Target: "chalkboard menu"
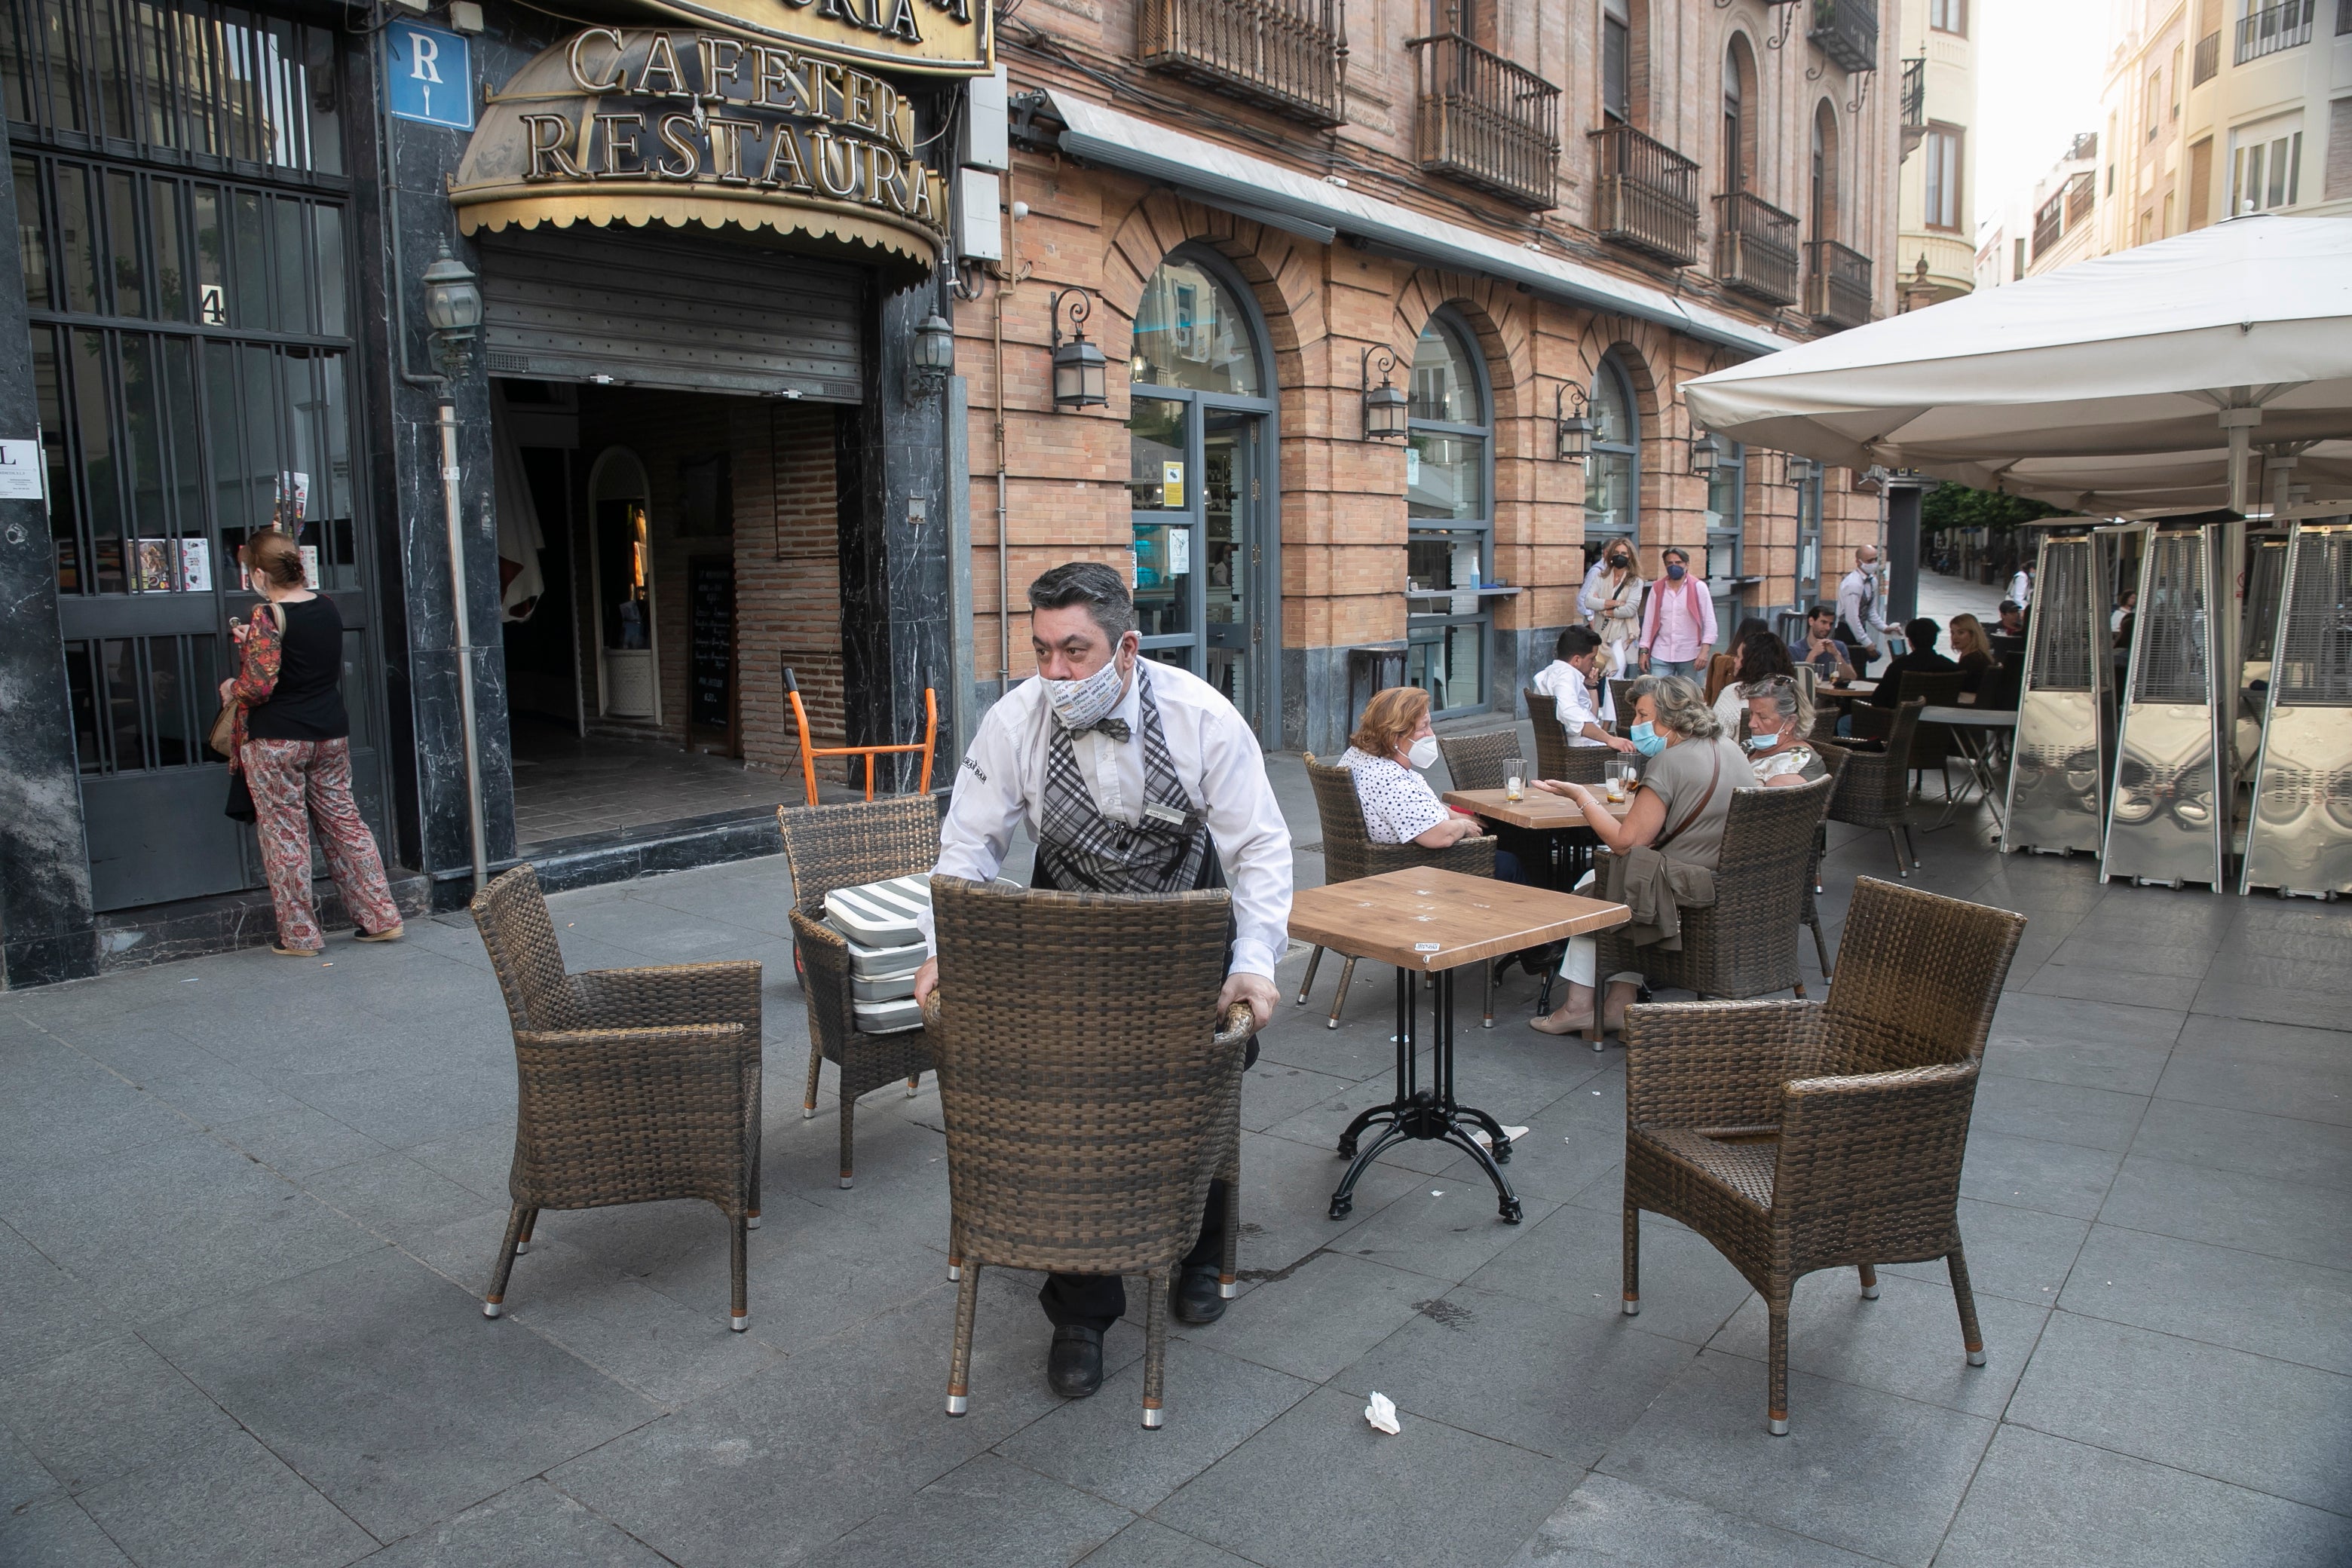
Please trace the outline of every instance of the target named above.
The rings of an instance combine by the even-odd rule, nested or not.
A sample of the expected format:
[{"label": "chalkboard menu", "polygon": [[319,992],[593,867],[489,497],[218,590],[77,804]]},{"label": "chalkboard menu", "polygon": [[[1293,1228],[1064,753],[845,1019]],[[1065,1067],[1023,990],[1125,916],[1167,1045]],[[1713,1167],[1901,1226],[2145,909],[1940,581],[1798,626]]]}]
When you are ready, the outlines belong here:
[{"label": "chalkboard menu", "polygon": [[712,558],[689,562],[690,723],[731,732],[734,588],[732,562]]}]

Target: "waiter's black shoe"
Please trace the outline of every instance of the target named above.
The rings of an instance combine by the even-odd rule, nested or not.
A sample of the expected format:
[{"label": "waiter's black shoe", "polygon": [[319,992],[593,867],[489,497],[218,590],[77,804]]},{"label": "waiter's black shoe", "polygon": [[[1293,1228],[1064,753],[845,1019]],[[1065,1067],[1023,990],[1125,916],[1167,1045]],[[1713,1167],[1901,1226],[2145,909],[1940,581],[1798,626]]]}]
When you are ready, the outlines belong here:
[{"label": "waiter's black shoe", "polygon": [[1221,1319],[1228,1304],[1222,1293],[1220,1270],[1213,1268],[1184,1268],[1171,1296],[1172,1314],[1181,1322],[1197,1325],[1212,1323]]},{"label": "waiter's black shoe", "polygon": [[1049,1351],[1048,1379],[1051,1391],[1060,1397],[1073,1399],[1089,1396],[1097,1391],[1102,1382],[1102,1331],[1079,1325],[1056,1326]]}]

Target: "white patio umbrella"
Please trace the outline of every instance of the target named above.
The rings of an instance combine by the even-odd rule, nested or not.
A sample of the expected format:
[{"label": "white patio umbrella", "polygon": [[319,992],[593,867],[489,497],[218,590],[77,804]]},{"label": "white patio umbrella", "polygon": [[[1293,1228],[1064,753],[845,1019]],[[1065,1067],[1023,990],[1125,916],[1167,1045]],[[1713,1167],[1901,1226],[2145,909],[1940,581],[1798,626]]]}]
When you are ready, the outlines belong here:
[{"label": "white patio umbrella", "polygon": [[[2097,514],[2144,515],[2206,509],[2231,501],[2230,454],[2254,447],[2308,455],[2289,475],[2318,500],[2352,495],[2352,219],[2252,216],[1910,312],[1720,371],[1685,384],[1693,419],[1723,436],[1841,466],[1904,468]],[[2244,462],[2242,504],[2262,497],[2263,474]]]}]

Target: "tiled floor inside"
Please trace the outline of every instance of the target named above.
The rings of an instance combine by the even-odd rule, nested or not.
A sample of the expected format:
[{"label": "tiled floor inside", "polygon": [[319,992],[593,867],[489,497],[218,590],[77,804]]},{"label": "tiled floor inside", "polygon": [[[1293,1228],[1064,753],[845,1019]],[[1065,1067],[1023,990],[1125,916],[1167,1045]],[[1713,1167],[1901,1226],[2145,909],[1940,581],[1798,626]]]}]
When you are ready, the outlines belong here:
[{"label": "tiled floor inside", "polygon": [[[2340,906],[2101,886],[2089,861],[1999,857],[1968,826],[1921,837],[1920,885],[2030,915],[1979,1090],[1961,1208],[1990,1361],[1969,1369],[1938,1268],[1891,1267],[1874,1302],[1840,1272],[1805,1282],[1792,1332],[1792,1435],[1766,1436],[1761,1304],[1710,1247],[1662,1220],[1647,1225],[1642,1316],[1617,1311],[1623,1058],[1528,1032],[1533,983],[1514,978],[1494,1032],[1465,1031],[1464,1092],[1530,1131],[1511,1167],[1528,1217],[1509,1227],[1464,1165],[1411,1145],[1370,1173],[1347,1221],[1326,1219],[1335,1130],[1387,1070],[1389,972],[1362,965],[1343,1028],[1286,1005],[1245,1088],[1244,1293],[1222,1322],[1173,1338],[1164,1432],[1137,1426],[1141,1328],[1119,1327],[1103,1394],[1065,1405],[1043,1385],[1044,1327],[1024,1277],[985,1276],[970,1417],[942,1415],[953,1293],[944,1278],[948,1191],[937,1094],[879,1090],[861,1107],[856,1186],[835,1186],[833,1108],[800,1118],[805,1031],[784,935],[789,890],[772,858],[560,897],[555,922],[573,968],[751,956],[767,963],[766,1226],[751,1240],[751,1332],[727,1332],[725,1227],[710,1208],[681,1204],[546,1216],[495,1323],[477,1305],[501,1226],[513,1106],[512,1044],[478,938],[461,920],[417,922],[400,947],[330,946],[327,964],[241,952],[0,998],[0,1562],[172,1564],[684,1563],[1479,1564],[2343,1565],[2352,1551],[2352,912]],[[1855,877],[1892,871],[1885,837],[1834,827],[1826,905],[1833,935]],[[1301,842],[1321,836],[1295,758],[1273,765]],[[1375,1435],[1360,1414],[1372,1388],[1397,1401],[1402,1435]]]},{"label": "tiled floor inside", "polygon": [[[651,741],[598,735],[581,738],[568,728],[523,714],[511,721],[517,842],[525,853],[550,841],[806,800],[804,785],[798,773],[788,776],[746,766],[740,761]],[[842,763],[832,761],[820,769],[820,799],[856,799],[861,793],[841,784]]]}]

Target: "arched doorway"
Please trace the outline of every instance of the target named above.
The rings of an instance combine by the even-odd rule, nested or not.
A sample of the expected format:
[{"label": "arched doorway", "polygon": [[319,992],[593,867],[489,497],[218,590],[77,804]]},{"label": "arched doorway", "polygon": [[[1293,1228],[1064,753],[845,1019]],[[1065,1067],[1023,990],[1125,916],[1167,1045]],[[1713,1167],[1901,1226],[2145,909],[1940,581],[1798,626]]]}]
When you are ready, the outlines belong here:
[{"label": "arched doorway", "polygon": [[643,465],[633,451],[614,447],[599,455],[593,467],[589,482],[592,579],[597,637],[599,713],[605,716],[662,721],[649,517],[650,489]]},{"label": "arched doorway", "polygon": [[1481,590],[1491,575],[1493,542],[1491,399],[1481,356],[1465,325],[1447,310],[1434,313],[1415,344],[1408,406],[1407,496],[1408,529],[1408,681],[1430,691],[1433,713],[1442,717],[1484,710],[1489,704],[1488,668],[1492,635],[1490,600]]},{"label": "arched doorway", "polygon": [[1213,253],[1188,246],[1170,254],[1147,283],[1137,310],[1130,358],[1130,489],[1138,617],[1147,658],[1192,669],[1220,689],[1269,744],[1279,735],[1279,575],[1273,398],[1262,331],[1244,290]]}]

